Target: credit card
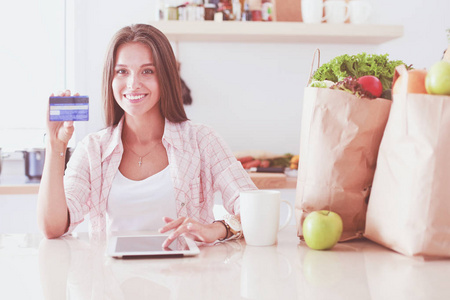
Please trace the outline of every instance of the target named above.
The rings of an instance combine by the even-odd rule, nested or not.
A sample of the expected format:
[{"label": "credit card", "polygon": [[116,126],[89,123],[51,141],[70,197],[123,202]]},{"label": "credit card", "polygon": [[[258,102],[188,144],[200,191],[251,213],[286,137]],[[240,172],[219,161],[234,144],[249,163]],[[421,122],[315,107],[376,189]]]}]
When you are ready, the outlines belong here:
[{"label": "credit card", "polygon": [[60,96],[54,96],[49,98],[50,121],[89,121],[89,96],[70,96],[66,97]]}]

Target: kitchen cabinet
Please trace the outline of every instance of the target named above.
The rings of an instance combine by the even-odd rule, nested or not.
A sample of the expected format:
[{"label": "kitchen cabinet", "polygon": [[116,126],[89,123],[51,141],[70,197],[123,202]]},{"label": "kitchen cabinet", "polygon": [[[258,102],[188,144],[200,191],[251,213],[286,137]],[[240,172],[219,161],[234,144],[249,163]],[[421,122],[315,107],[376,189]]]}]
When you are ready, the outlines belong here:
[{"label": "kitchen cabinet", "polygon": [[403,26],[399,25],[351,24],[307,24],[299,22],[234,22],[230,21],[226,22],[202,21],[156,21],[148,23],[160,29],[172,42],[243,42],[247,43],[251,42],[256,43],[317,43],[350,44],[380,44],[403,36]]}]

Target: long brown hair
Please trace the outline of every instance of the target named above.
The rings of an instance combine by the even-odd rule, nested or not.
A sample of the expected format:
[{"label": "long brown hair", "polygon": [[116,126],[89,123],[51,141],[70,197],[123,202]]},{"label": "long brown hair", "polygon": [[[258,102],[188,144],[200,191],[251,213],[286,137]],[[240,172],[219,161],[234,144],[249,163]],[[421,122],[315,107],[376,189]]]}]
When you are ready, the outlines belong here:
[{"label": "long brown hair", "polygon": [[170,43],[164,34],[153,26],[144,24],[135,24],[121,29],[114,35],[110,43],[106,57],[103,71],[102,94],[106,126],[116,125],[124,114],[123,110],[117,103],[114,97],[112,87],[117,51],[120,45],[131,42],[139,42],[149,47],[152,53],[153,59],[160,88],[160,108],[162,116],[172,122],[178,123],[188,120],[183,106],[181,88],[181,82],[176,60]]}]

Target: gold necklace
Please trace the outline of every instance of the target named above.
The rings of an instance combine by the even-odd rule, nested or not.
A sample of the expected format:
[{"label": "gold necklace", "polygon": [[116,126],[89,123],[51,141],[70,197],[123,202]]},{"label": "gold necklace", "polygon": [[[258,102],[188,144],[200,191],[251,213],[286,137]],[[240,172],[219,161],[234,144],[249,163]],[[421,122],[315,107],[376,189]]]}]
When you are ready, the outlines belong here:
[{"label": "gold necklace", "polygon": [[126,148],[132,152],[134,154],[139,157],[139,159],[138,163],[139,167],[141,167],[143,163],[142,160],[144,158],[151,153],[152,153],[154,147],[155,147],[159,144],[163,142],[161,141],[160,141],[151,146],[152,151],[151,149],[148,153],[144,154],[146,155],[141,156],[132,150],[130,146],[124,141],[123,141],[126,146]]}]

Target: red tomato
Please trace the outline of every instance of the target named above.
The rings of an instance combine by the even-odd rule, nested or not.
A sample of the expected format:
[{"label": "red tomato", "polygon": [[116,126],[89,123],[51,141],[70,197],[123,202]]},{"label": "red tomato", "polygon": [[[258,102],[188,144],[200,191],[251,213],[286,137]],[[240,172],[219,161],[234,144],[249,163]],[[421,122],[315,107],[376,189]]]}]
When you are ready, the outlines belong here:
[{"label": "red tomato", "polygon": [[377,77],[369,75],[365,76],[363,76],[357,79],[358,83],[361,84],[362,88],[365,90],[369,92],[376,97],[380,97],[383,91],[382,83],[381,82]]}]

